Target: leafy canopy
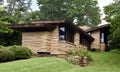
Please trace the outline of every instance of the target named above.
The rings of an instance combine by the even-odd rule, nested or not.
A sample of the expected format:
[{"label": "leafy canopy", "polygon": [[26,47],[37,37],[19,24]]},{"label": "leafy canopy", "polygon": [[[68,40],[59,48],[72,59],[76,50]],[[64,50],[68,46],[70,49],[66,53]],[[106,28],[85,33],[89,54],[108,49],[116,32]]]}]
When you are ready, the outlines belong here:
[{"label": "leafy canopy", "polygon": [[0,33],[4,33],[2,32],[7,33],[12,32],[12,30],[8,29],[6,26],[6,24],[20,24],[24,23],[29,22],[28,18],[27,14],[28,15],[30,9],[31,1],[32,0],[6,0],[6,5],[5,7],[4,2],[5,0],[0,0]]},{"label": "leafy canopy", "polygon": [[111,28],[110,33],[111,33],[109,37],[110,41],[111,39],[111,44],[109,44],[113,47],[111,48],[120,48],[120,0],[114,0],[114,3],[111,4],[105,7],[104,9],[105,15],[106,13],[105,20],[111,23]]},{"label": "leafy canopy", "polygon": [[5,0],[0,0],[0,45],[5,45],[5,46],[17,44],[21,44],[21,33],[14,31],[10,29],[5,25],[10,24],[21,24],[29,22],[30,18],[28,16],[31,4],[31,0],[6,0],[6,5],[7,6],[3,5]]},{"label": "leafy canopy", "polygon": [[39,17],[40,20],[61,20],[66,19],[71,21],[72,23],[74,19],[77,19],[78,25],[82,25],[95,26],[99,24],[100,22],[100,15],[99,11],[100,11],[98,6],[96,5],[98,4],[97,1],[98,0],[37,0],[40,11],[39,10],[39,15],[36,17]]}]

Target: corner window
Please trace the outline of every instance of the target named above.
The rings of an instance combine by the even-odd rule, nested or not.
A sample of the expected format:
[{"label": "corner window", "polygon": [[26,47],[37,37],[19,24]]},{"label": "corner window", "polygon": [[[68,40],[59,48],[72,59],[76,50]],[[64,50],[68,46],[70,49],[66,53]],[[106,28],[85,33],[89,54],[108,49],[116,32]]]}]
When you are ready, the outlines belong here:
[{"label": "corner window", "polygon": [[68,27],[60,26],[59,29],[59,40],[65,40],[70,42],[74,42],[74,33],[73,29],[72,29]]}]

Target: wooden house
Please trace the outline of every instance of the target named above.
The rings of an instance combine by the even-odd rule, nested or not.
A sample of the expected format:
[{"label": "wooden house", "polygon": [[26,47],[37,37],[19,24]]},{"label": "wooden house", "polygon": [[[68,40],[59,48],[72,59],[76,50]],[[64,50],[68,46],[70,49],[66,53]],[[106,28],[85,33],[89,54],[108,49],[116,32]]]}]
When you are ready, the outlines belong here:
[{"label": "wooden house", "polygon": [[108,42],[108,37],[110,33],[109,32],[110,28],[110,24],[107,24],[100,26],[93,28],[92,28],[85,30],[86,32],[87,33],[93,37],[94,39],[94,40],[91,45],[91,49],[95,49],[101,51],[108,51],[109,50],[108,45],[109,45]]},{"label": "wooden house", "polygon": [[94,39],[93,37],[89,35],[84,31],[77,26],[72,23],[68,21],[63,20],[59,20],[57,21],[39,21],[33,22],[30,24],[26,24],[12,25],[12,24],[7,26],[9,27],[9,28],[17,30],[22,32],[22,46],[24,46],[30,48],[33,52],[41,54],[43,53],[56,54],[66,54],[67,51],[77,49],[90,49],[90,46]]}]

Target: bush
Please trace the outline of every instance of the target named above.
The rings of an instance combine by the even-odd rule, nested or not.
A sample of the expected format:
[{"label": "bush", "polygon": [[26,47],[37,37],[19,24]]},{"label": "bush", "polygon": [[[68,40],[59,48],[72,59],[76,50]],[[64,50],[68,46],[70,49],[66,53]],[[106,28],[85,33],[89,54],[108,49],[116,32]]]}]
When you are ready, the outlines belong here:
[{"label": "bush", "polygon": [[72,50],[68,51],[68,54],[71,55],[77,55],[81,57],[85,57],[85,56],[90,60],[92,60],[91,56],[87,50]]},{"label": "bush", "polygon": [[71,50],[67,52],[67,54],[72,55],[76,55],[77,53],[77,51],[75,50]]},{"label": "bush", "polygon": [[0,52],[0,62],[3,62],[12,60],[16,57],[15,56],[14,52],[11,51],[7,49],[1,49]]},{"label": "bush", "polygon": [[65,59],[70,63],[77,65],[79,64],[79,61],[72,56],[67,57]]},{"label": "bush", "polygon": [[79,51],[79,55],[82,57],[87,57],[91,62],[92,60],[91,56],[88,51]]},{"label": "bush", "polygon": [[73,64],[83,66],[83,67],[88,65],[89,62],[93,60],[92,59],[91,56],[87,50],[82,50],[78,49],[76,50],[72,50],[68,51],[68,55],[65,59],[69,62]]},{"label": "bush", "polygon": [[16,46],[11,46],[10,49],[12,51],[15,53],[15,59],[25,59],[30,58],[32,54],[31,50],[25,47],[19,46],[14,45]]}]

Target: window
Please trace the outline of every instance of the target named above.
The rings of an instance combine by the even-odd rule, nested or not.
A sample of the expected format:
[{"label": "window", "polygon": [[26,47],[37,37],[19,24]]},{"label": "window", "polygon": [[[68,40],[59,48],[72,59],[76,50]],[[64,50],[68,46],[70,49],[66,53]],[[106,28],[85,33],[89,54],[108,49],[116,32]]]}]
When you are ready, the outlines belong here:
[{"label": "window", "polygon": [[89,35],[91,35],[91,32],[86,33]]},{"label": "window", "polygon": [[60,26],[59,29],[59,40],[65,40],[70,42],[74,42],[74,31],[68,27]]},{"label": "window", "polygon": [[81,34],[80,39],[80,44],[82,44],[88,48],[89,50],[90,48],[90,41],[83,36]]},{"label": "window", "polygon": [[83,36],[81,34],[80,36],[80,44],[84,44],[83,45],[85,44],[85,40]]},{"label": "window", "polygon": [[101,33],[101,40],[100,38],[102,44],[103,42],[104,44],[104,33]]},{"label": "window", "polygon": [[60,27],[59,30],[59,40],[65,40],[65,27]]}]

